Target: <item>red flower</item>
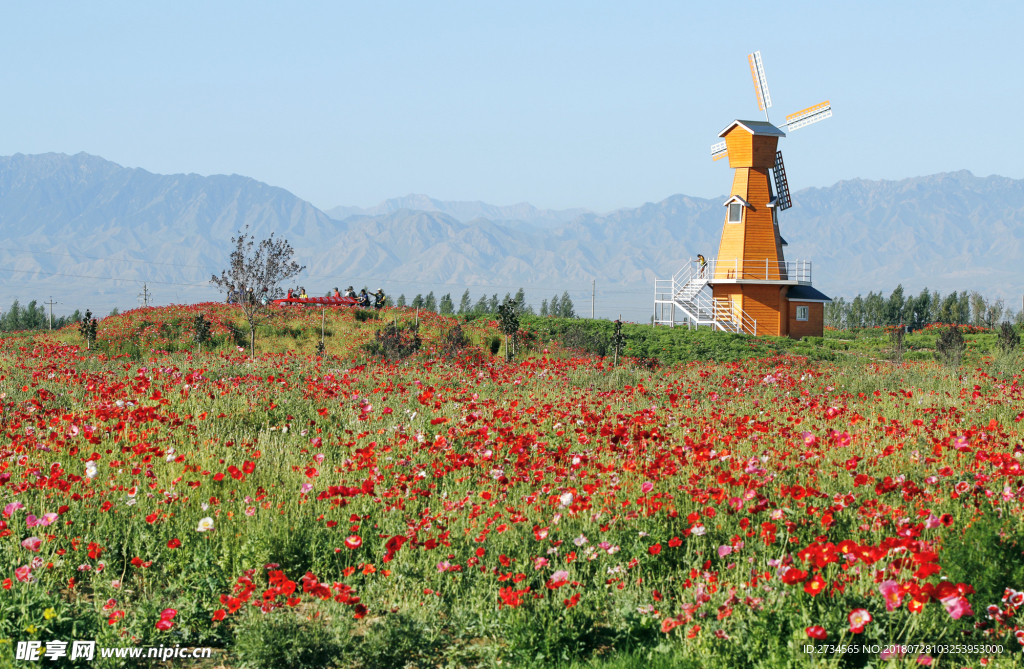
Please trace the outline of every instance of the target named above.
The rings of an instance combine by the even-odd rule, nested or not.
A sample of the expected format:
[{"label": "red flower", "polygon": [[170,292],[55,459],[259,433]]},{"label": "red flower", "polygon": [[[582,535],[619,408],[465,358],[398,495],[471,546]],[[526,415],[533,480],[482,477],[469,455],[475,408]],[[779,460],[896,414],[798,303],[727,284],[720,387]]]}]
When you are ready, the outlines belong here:
[{"label": "red flower", "polygon": [[677,536],[675,536],[669,540],[668,545],[674,549],[682,544],[682,540]]},{"label": "red flower", "polygon": [[818,640],[823,640],[827,639],[828,634],[824,628],[820,626],[811,626],[807,627],[805,631],[810,638]]},{"label": "red flower", "polygon": [[344,540],[344,544],[348,549],[353,550],[358,549],[362,544],[362,540],[360,536],[356,535],[351,535]]},{"label": "red flower", "polygon": [[180,548],[181,544],[180,540],[176,538],[173,538],[167,542],[167,547],[170,549],[175,549]]},{"label": "red flower", "polygon": [[796,568],[789,568],[782,577],[782,581],[786,584],[791,585],[803,582],[809,573]]},{"label": "red flower", "polygon": [[662,547],[660,543],[656,543],[648,548],[648,553],[653,556],[658,555],[661,551]]},{"label": "red flower", "polygon": [[571,608],[577,605],[580,599],[580,593],[576,593],[570,598],[563,600],[566,608]]},{"label": "red flower", "polygon": [[824,590],[827,584],[824,578],[818,573],[813,579],[805,583],[803,588],[806,593],[812,596],[815,596]]},{"label": "red flower", "polygon": [[501,601],[499,604],[499,609],[502,604],[514,608],[522,604],[523,596],[530,591],[529,587],[518,591],[509,586],[499,589],[499,598]]},{"label": "red flower", "polygon": [[222,620],[226,617],[227,613],[224,609],[219,609],[213,613],[212,620],[214,621],[218,621]]}]

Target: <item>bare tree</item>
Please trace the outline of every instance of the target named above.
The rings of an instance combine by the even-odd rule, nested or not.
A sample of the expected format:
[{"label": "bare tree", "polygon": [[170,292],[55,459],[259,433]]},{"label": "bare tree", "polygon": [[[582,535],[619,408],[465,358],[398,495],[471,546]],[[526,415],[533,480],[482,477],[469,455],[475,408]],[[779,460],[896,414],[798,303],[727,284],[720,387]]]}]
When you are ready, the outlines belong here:
[{"label": "bare tree", "polygon": [[278,284],[299,274],[306,266],[299,266],[293,259],[294,251],[286,239],[274,239],[274,234],[256,244],[254,237],[249,234],[247,225],[245,230],[239,232],[237,237],[231,238],[235,248],[230,257],[230,268],[223,271],[220,277],[212,276],[211,281],[227,294],[229,302],[237,303],[245,316],[250,330],[250,355],[255,356],[255,332],[258,325],[265,321],[269,314],[269,302],[285,294]]}]

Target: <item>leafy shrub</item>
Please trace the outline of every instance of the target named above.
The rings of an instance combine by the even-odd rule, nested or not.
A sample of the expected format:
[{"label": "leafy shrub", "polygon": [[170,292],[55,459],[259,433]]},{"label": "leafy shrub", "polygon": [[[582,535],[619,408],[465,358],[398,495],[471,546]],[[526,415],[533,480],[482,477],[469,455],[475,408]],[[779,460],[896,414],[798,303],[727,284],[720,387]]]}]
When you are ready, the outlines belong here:
[{"label": "leafy shrub", "polygon": [[491,355],[497,355],[500,349],[501,345],[501,338],[497,336],[493,336],[490,340],[489,344],[489,348]]},{"label": "leafy shrub", "polygon": [[377,311],[365,309],[357,309],[354,314],[355,320],[359,322],[365,322],[371,320],[378,320],[380,316]]},{"label": "leafy shrub", "polygon": [[603,357],[608,354],[610,340],[606,334],[600,331],[590,329],[578,322],[572,324],[560,338],[560,343],[566,348],[582,351]]},{"label": "leafy shrub", "polygon": [[249,618],[249,623],[242,628],[236,640],[236,650],[244,665],[253,669],[281,669],[285,667],[292,669],[312,668],[319,669],[332,665],[341,657],[343,649],[335,632],[320,618],[305,621],[290,611],[277,615],[255,615]]},{"label": "leafy shrub", "polygon": [[1008,354],[1014,351],[1020,343],[1020,337],[1011,323],[1007,322],[1003,322],[1001,326],[998,341],[998,345],[1003,353]]},{"label": "leafy shrub", "polygon": [[412,324],[400,324],[396,323],[389,324],[375,332],[374,340],[365,345],[364,349],[373,355],[381,356],[390,361],[406,358],[419,350],[422,344],[419,334],[419,326]]},{"label": "leafy shrub", "polygon": [[958,366],[963,356],[966,346],[962,333],[959,327],[953,326],[942,331],[936,342],[936,358],[948,365],[953,366]]},{"label": "leafy shrub", "polygon": [[456,356],[468,346],[471,342],[468,336],[463,330],[460,324],[456,323],[455,325],[445,331],[440,338],[440,353],[442,357],[450,358]]}]

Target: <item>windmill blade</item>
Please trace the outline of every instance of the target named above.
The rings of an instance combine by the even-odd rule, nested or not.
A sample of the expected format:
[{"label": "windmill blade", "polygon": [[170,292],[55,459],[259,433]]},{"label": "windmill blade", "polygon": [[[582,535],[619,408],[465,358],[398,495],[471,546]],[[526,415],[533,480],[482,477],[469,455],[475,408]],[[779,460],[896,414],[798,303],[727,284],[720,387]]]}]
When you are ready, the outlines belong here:
[{"label": "windmill blade", "polygon": [[759,50],[747,56],[750,66],[759,108],[767,114],[766,110],[772,106],[761,56]]},{"label": "windmill blade", "polygon": [[776,188],[777,198],[777,210],[782,211],[792,207],[792,203],[790,193],[781,151],[777,151],[773,171]]},{"label": "windmill blade", "polygon": [[711,146],[711,153],[713,161],[716,161],[727,156],[728,155],[727,146],[726,142],[722,141]]},{"label": "windmill blade", "polygon": [[787,116],[785,125],[789,131],[795,130],[828,118],[832,116],[832,112],[830,102],[826,100],[825,102],[821,103]]}]

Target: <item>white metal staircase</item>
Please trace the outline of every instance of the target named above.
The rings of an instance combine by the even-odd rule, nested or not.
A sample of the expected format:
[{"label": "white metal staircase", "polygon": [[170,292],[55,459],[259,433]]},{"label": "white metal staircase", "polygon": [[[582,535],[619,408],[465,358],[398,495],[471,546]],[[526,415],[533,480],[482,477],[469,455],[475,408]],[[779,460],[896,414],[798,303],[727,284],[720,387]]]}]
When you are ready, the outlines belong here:
[{"label": "white metal staircase", "polygon": [[670,280],[655,280],[655,308],[654,323],[672,326],[680,322],[689,326],[709,326],[722,331],[757,335],[757,323],[730,299],[715,299],[709,286],[709,281],[713,274],[713,264],[702,266],[696,261],[690,261]]}]

